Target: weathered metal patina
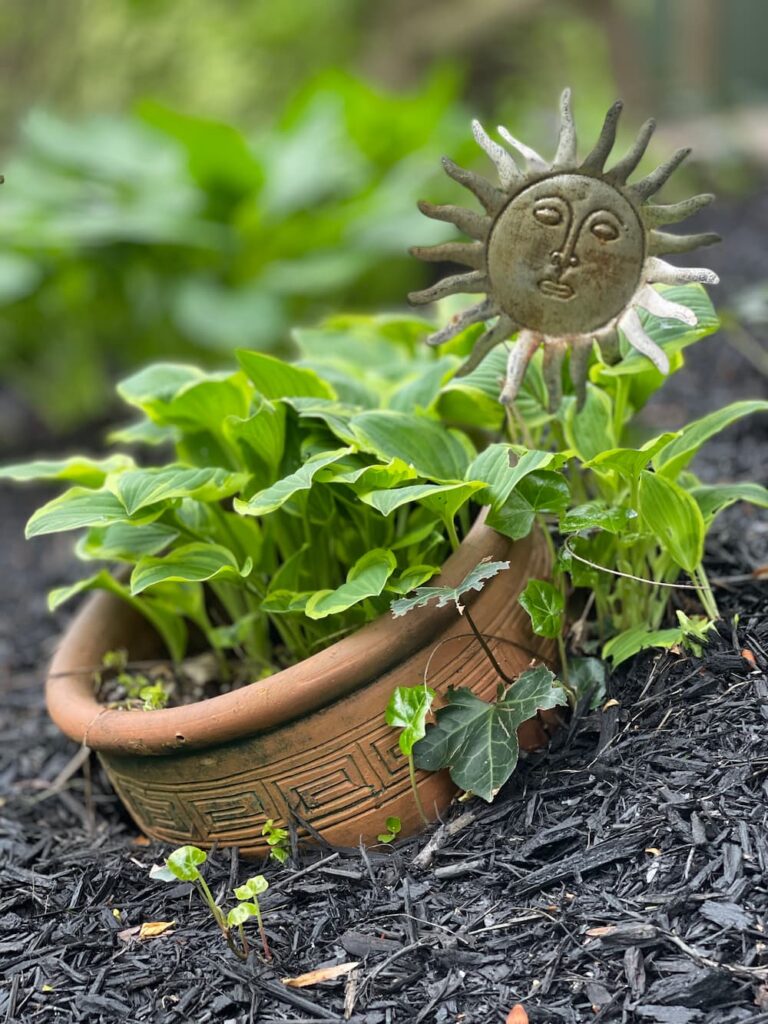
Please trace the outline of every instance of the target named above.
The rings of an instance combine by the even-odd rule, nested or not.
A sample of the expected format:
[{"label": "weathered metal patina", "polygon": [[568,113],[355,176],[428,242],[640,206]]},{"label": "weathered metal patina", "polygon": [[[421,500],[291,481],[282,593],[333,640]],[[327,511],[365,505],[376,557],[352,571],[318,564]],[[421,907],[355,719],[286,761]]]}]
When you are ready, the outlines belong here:
[{"label": "weathered metal patina", "polygon": [[670,369],[667,355],[644,331],[637,308],[695,325],[696,315],[686,307],[670,301],[651,286],[655,283],[717,283],[717,275],[704,268],[678,268],[658,258],[664,254],[685,252],[720,240],[716,234],[672,235],[657,228],[684,219],[712,201],[713,195],[699,195],[673,205],[656,205],[649,202],[691,150],[682,149],[634,185],[627,182],[646,150],[656,123],[647,121],[627,154],[607,171],[604,166],[613,146],[622,103],[617,101],[607,113],[600,136],[588,156],[579,163],[569,89],[561,97],[561,125],[555,157],[550,163],[499,126],[500,137],[524,159],[523,170],[505,147],[494,141],[476,120],[472,125],[475,138],[496,165],[500,186],[443,158],[446,173],[473,193],[482,204],[482,213],[450,205],[419,204],[428,217],[450,222],[474,240],[412,249],[422,260],[455,262],[471,268],[409,297],[414,304],[425,304],[458,292],[485,293],[486,298],[453,318],[427,341],[440,346],[474,323],[495,319],[457,374],[464,375],[476,367],[492,348],[517,334],[516,341],[510,346],[506,377],[500,398],[505,404],[515,400],[531,357],[543,345],[543,367],[552,409],[560,403],[563,360],[570,350],[569,370],[580,404],[584,400],[590,352],[597,341],[606,360],[615,362],[619,353],[619,331],[664,374]]}]

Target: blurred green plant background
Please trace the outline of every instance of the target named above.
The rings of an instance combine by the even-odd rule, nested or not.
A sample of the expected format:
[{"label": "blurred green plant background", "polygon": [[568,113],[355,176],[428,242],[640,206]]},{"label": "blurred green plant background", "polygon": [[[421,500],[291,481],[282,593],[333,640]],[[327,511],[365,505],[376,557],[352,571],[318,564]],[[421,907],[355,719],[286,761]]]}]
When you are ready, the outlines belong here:
[{"label": "blurred green plant background", "polygon": [[[226,362],[237,345],[284,353],[290,350],[292,328],[338,311],[394,310],[435,272],[408,257],[407,246],[450,238],[450,227],[424,220],[416,209],[416,198],[455,201],[457,188],[442,175],[438,157],[445,152],[462,164],[484,166],[467,126],[472,115],[510,123],[516,135],[548,150],[555,135],[557,96],[566,83],[573,87],[581,139],[592,139],[610,102],[618,92],[627,102],[622,144],[651,112],[669,120],[685,117],[712,175],[726,192],[754,188],[766,135],[742,129],[738,146],[727,142],[722,132],[764,100],[768,75],[758,41],[768,27],[768,7],[759,0],[554,0],[393,0],[385,5],[356,0],[109,0],[37,0],[0,6],[0,138],[6,182],[0,193],[0,396],[23,404],[45,426],[61,432],[108,414],[114,378],[151,359],[184,359],[214,366]],[[662,131],[648,165],[672,144]]]}]

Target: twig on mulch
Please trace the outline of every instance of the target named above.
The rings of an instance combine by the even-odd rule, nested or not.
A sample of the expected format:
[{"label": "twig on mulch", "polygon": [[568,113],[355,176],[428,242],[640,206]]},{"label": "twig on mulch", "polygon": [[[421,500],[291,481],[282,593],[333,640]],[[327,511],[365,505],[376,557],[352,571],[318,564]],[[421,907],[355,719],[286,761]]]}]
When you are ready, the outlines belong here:
[{"label": "twig on mulch", "polygon": [[457,818],[440,826],[426,845],[413,859],[412,864],[418,870],[426,870],[431,864],[436,853],[452,838],[460,832],[474,823],[477,816],[471,811],[466,811]]}]

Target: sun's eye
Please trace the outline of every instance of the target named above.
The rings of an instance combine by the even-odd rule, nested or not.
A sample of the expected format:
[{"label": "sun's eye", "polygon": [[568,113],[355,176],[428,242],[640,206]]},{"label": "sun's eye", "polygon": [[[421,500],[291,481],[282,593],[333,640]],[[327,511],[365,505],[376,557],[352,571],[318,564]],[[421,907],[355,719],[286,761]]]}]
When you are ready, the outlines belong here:
[{"label": "sun's eye", "polygon": [[593,224],[590,229],[593,235],[599,240],[604,242],[616,240],[619,236],[619,232],[616,226],[612,222],[605,220],[600,220]]},{"label": "sun's eye", "polygon": [[545,205],[534,208],[534,217],[540,223],[547,226],[556,226],[562,223],[563,219],[562,211],[555,206],[549,205]]}]

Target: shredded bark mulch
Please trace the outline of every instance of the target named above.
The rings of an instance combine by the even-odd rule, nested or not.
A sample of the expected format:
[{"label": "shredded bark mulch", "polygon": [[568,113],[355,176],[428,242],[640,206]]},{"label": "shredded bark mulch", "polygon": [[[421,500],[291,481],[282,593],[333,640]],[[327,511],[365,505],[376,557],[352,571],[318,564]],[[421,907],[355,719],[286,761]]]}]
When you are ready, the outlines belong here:
[{"label": "shredded bark mulch", "polygon": [[[0,557],[3,576],[26,579],[24,602],[11,587],[0,599],[0,668],[3,692],[0,726],[0,1022],[254,1022],[351,1020],[360,1024],[504,1022],[512,1006],[522,1002],[532,1022],[624,1021],[681,1024],[768,1021],[768,754],[764,740],[768,710],[768,586],[738,582],[717,591],[725,619],[702,655],[648,652],[614,674],[603,709],[579,714],[546,753],[527,758],[494,806],[477,801],[455,807],[448,819],[457,831],[365,850],[314,849],[294,855],[286,865],[242,863],[234,850],[215,851],[206,874],[215,895],[226,903],[232,887],[261,870],[271,885],[261,900],[274,961],[267,963],[255,952],[244,965],[228,951],[206,910],[188,885],[152,882],[147,869],[170,851],[139,836],[94,764],[87,760],[68,778],[77,749],[45,717],[41,692],[41,652],[49,653],[56,627],[45,611],[43,591],[68,572],[66,549],[53,537],[44,560],[28,546],[6,545]],[[710,572],[718,577],[742,576],[767,559],[768,533],[760,517],[732,509],[710,547]],[[0,515],[10,536],[40,496],[0,490]],[[332,982],[296,990],[281,981],[325,965],[351,962],[359,966]],[[153,920],[174,923],[157,938],[138,939],[130,930]]]}]

